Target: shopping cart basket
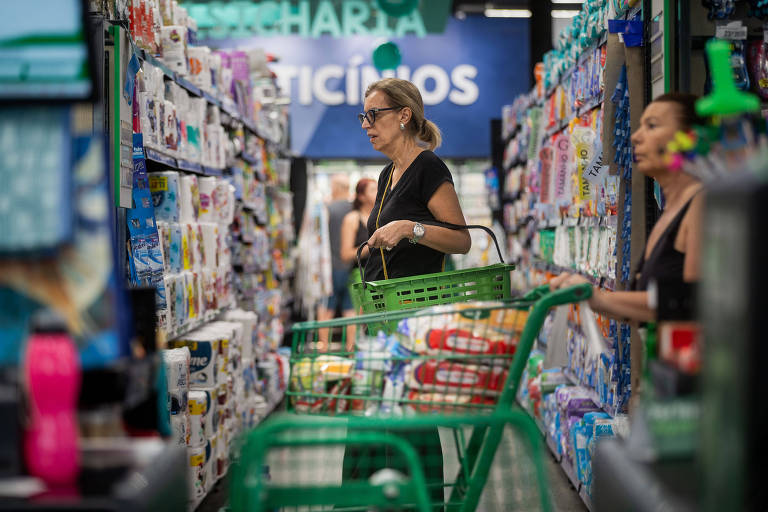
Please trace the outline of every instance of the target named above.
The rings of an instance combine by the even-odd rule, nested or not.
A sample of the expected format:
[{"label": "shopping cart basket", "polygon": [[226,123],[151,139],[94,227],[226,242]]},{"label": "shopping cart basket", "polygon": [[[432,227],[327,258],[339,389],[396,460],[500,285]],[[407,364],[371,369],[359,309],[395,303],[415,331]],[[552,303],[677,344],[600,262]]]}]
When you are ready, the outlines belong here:
[{"label": "shopping cart basket", "polygon": [[[496,459],[509,451],[500,449],[510,428],[522,448],[514,451],[514,462],[506,465],[502,488],[515,494],[535,489],[536,504],[522,506],[522,510],[549,509],[549,496],[545,489],[538,431],[532,419],[513,404],[527,358],[550,307],[586,300],[592,295],[588,284],[548,293],[541,288],[516,301],[485,304],[457,304],[418,311],[403,311],[294,325],[291,388],[286,394],[292,414],[277,416],[249,434],[232,477],[232,510],[299,510],[476,510],[510,510],[516,508],[499,499],[488,503],[488,488],[484,491]],[[351,324],[358,325],[357,351],[326,353],[316,351],[317,330]],[[383,322],[396,322],[399,328],[392,334],[365,332],[368,326]],[[523,469],[532,471],[532,484],[527,486],[514,476]],[[449,451],[456,464],[448,464]]]},{"label": "shopping cart basket", "polygon": [[352,285],[351,290],[355,307],[361,307],[363,313],[371,313],[388,312],[468,301],[502,300],[511,298],[510,272],[515,269],[514,265],[504,263],[499,245],[494,232],[485,226],[477,225],[464,226],[440,222],[434,222],[429,224],[457,230],[472,229],[481,229],[487,232],[493,240],[501,263],[478,268],[466,269],[369,282],[365,281],[364,269],[360,263],[360,255],[367,242],[358,247],[357,257],[360,282]]}]

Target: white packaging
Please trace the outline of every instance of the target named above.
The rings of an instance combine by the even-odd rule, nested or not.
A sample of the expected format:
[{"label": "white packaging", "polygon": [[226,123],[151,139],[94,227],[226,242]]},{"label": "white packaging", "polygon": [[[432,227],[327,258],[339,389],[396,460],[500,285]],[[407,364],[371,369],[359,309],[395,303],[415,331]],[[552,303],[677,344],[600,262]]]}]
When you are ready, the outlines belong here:
[{"label": "white packaging", "polygon": [[168,390],[188,390],[190,385],[190,366],[191,354],[187,346],[181,348],[162,350],[162,356],[166,374],[167,384]]},{"label": "white packaging", "polygon": [[194,389],[189,392],[189,409],[190,425],[189,440],[188,444],[193,447],[205,445],[208,435],[206,435],[206,424],[212,424],[210,417],[212,404],[210,392]]},{"label": "white packaging", "polygon": [[188,74],[187,49],[187,27],[180,24],[162,27],[161,32],[162,59],[169,69],[182,75]]},{"label": "white packaging", "polygon": [[187,346],[191,354],[190,377],[190,384],[192,388],[199,387],[207,387],[213,385],[216,381],[216,376],[218,372],[218,368],[219,342],[216,336],[209,333],[202,333],[197,330],[184,336],[184,338],[171,342],[176,347],[182,347]]},{"label": "white packaging", "polygon": [[187,413],[174,415],[170,416],[171,435],[171,439],[174,444],[181,446],[186,446],[189,440],[190,419]]},{"label": "white packaging", "polygon": [[197,177],[193,175],[182,175],[179,180],[180,219],[181,223],[190,223],[197,222],[200,207],[199,188]]},{"label": "white packaging", "polygon": [[163,100],[164,117],[163,120],[163,131],[165,151],[173,155],[178,151],[179,137],[177,121],[177,115],[175,106],[170,100]]},{"label": "white packaging", "polygon": [[250,359],[254,357],[254,342],[256,334],[256,328],[258,321],[258,315],[254,312],[239,310],[235,310],[227,313],[224,318],[227,320],[237,322],[242,326],[242,330],[240,352],[243,359]]},{"label": "white packaging", "polygon": [[[213,269],[218,266],[218,254],[219,232],[219,228],[218,224],[212,223],[201,223],[200,227],[202,234],[202,251],[203,266],[204,268]],[[203,203],[202,194],[201,196],[201,212]]]},{"label": "white packaging", "polygon": [[190,491],[190,500],[194,501],[202,499],[205,495],[208,488],[210,476],[207,471],[209,467],[207,461],[210,456],[210,446],[206,441],[203,446],[187,448],[188,474],[188,487]]},{"label": "white packaging", "polygon": [[210,49],[204,45],[199,47],[188,47],[187,53],[189,64],[189,80],[198,87],[205,90],[210,90],[212,86],[211,79],[211,73],[209,65]]},{"label": "white packaging", "polygon": [[198,220],[202,223],[206,223],[215,222],[214,216],[213,197],[218,181],[216,177],[201,177],[198,181],[199,186],[200,208]]}]

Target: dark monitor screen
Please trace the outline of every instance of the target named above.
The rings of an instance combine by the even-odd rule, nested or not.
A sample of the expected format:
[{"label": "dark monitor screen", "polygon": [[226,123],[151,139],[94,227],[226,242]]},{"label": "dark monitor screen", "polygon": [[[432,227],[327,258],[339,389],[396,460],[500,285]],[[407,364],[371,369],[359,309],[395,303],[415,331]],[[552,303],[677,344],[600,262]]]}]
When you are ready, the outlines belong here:
[{"label": "dark monitor screen", "polygon": [[0,18],[0,102],[19,101],[48,101],[53,100],[74,101],[91,99],[93,94],[91,56],[84,0],[41,0],[7,1],[3,2]]}]

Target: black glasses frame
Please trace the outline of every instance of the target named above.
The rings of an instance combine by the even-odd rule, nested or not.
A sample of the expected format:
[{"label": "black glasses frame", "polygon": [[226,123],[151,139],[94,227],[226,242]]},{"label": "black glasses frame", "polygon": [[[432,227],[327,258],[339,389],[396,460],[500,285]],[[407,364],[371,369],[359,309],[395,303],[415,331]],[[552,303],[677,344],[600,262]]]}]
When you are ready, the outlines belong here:
[{"label": "black glasses frame", "polygon": [[376,113],[385,111],[396,110],[404,107],[398,106],[393,107],[381,108],[373,108],[363,113],[358,114],[358,118],[361,125],[367,118],[369,125],[373,126],[375,122],[376,117]]}]

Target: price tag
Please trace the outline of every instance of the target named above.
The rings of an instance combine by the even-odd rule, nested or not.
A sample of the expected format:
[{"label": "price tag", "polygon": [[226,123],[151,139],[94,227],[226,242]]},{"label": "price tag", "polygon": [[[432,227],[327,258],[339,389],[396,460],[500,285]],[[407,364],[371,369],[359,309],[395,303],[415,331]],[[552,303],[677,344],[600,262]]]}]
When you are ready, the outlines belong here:
[{"label": "price tag", "polygon": [[729,23],[718,24],[716,27],[716,36],[718,39],[733,40],[747,40],[748,31],[747,27],[740,21],[727,22]]}]

